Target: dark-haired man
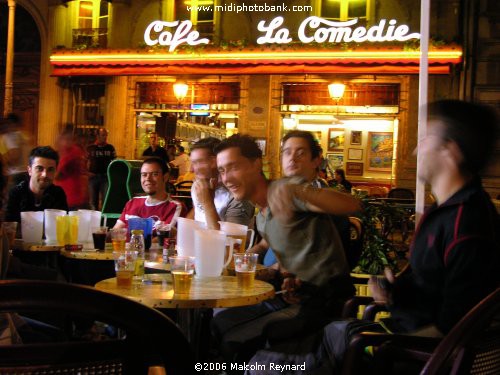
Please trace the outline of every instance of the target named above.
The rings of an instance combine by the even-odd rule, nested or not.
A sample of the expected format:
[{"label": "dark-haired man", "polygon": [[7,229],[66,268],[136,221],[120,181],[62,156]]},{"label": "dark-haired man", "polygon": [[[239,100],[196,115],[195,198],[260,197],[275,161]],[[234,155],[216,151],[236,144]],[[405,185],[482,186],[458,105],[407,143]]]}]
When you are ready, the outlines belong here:
[{"label": "dark-haired man", "polygon": [[269,304],[265,303],[254,307],[229,309],[216,314],[213,326],[215,335],[221,342],[221,349],[227,361],[244,360],[257,348],[263,345],[264,331],[269,331],[269,323],[276,327],[277,322],[285,320],[287,335],[321,326],[338,313],[346,298],[352,295],[353,289],[349,275],[349,271],[340,239],[329,214],[347,214],[359,210],[359,203],[354,197],[329,189],[316,188],[299,178],[285,178],[269,184],[262,172],[262,153],[252,137],[238,134],[224,140],[216,149],[218,170],[223,183],[235,198],[241,200],[248,199],[260,209],[257,219],[257,229],[276,254],[281,268],[283,280],[284,300]]},{"label": "dark-haired man", "polygon": [[220,144],[221,140],[211,137],[206,137],[192,144],[190,156],[192,170],[196,177],[191,190],[191,195],[193,202],[193,209],[188,216],[198,221],[206,222],[209,229],[219,229],[218,221],[226,221],[245,225],[249,225],[254,215],[254,206],[248,201],[239,201],[234,198],[219,180],[218,176],[216,158],[214,152],[214,148]]},{"label": "dark-haired man", "polygon": [[[445,100],[430,104],[426,137],[419,142],[418,159],[418,178],[431,186],[436,201],[425,213],[420,222],[411,246],[409,267],[404,274],[396,278],[387,270],[385,282],[372,278],[369,284],[375,301],[388,304],[392,318],[385,319],[382,325],[363,329],[432,336],[441,336],[449,332],[456,323],[483,298],[499,286],[500,248],[498,230],[500,226],[499,217],[488,195],[483,189],[479,175],[491,158],[498,136],[498,117],[492,108],[456,100]],[[252,360],[257,362],[265,360],[280,364],[302,364],[305,360],[308,373],[334,373],[340,369],[348,340],[351,322],[331,322],[323,331],[321,347],[308,354],[296,355],[266,351],[259,352]]]},{"label": "dark-haired man", "polygon": [[157,157],[168,163],[169,161],[168,155],[166,149],[162,147],[158,144],[158,135],[156,132],[152,132],[149,134],[149,138],[150,146],[144,150],[143,155],[145,157]]},{"label": "dark-haired man", "polygon": [[63,189],[53,184],[59,159],[59,155],[54,149],[49,146],[42,146],[34,148],[30,153],[28,169],[29,181],[22,181],[10,190],[5,215],[5,221],[15,221],[20,222],[20,212],[27,211],[42,211],[45,209],[57,209],[68,210],[67,200]]},{"label": "dark-haired man", "polygon": [[129,218],[153,218],[155,222],[160,221],[167,223],[175,224],[177,217],[186,215],[186,207],[181,203],[171,199],[166,189],[166,183],[169,177],[169,170],[168,166],[163,160],[154,157],[144,160],[140,172],[142,188],[147,195],[135,197],[128,201],[125,206],[120,217],[115,224],[114,228],[127,227]]}]

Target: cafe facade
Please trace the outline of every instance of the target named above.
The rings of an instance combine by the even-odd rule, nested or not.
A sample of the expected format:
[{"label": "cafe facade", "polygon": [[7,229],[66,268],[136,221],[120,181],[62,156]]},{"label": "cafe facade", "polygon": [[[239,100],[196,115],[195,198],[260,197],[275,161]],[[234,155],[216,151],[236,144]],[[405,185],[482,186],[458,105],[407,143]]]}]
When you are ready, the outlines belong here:
[{"label": "cafe facade", "polygon": [[[416,159],[411,155],[416,144],[418,99],[419,47],[419,5],[411,2],[364,0],[266,2],[256,1],[253,8],[242,8],[243,2],[209,1],[49,1],[46,35],[42,35],[42,53],[38,143],[52,144],[65,123],[72,123],[80,133],[90,134],[103,125],[109,132],[109,142],[115,145],[119,156],[129,159],[138,158],[147,144],[147,132],[156,131],[168,141],[186,142],[204,136],[226,137],[236,132],[249,134],[257,138],[264,152],[266,173],[272,178],[280,176],[279,154],[281,137],[290,129],[301,129],[313,132],[331,166],[345,168],[348,179],[357,183],[414,188]],[[442,12],[440,4],[432,8],[431,37],[439,33],[440,39],[432,38],[429,48],[429,99],[458,97],[463,80],[461,69],[463,59],[461,46],[450,42],[460,31],[453,12]]]}]

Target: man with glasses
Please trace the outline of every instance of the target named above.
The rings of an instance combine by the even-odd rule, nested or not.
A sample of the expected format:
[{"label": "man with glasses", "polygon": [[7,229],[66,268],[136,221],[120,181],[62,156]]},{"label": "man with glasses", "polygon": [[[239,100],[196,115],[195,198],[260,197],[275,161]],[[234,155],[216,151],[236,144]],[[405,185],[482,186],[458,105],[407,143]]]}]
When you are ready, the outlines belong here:
[{"label": "man with glasses", "polygon": [[189,218],[193,218],[198,221],[206,222],[209,229],[219,229],[219,221],[231,222],[246,225],[248,226],[253,218],[255,209],[252,203],[246,200],[240,201],[234,198],[219,180],[215,155],[214,148],[220,144],[220,140],[213,137],[207,137],[194,142],[191,147],[190,159],[191,161],[191,168],[194,173],[196,178],[191,189],[191,195],[193,202],[193,208],[188,215]]},{"label": "man with glasses", "polygon": [[127,227],[129,218],[152,218],[156,221],[161,221],[167,223],[175,224],[176,220],[179,216],[183,217],[186,213],[186,208],[182,203],[171,199],[166,189],[166,183],[169,178],[169,170],[168,166],[163,160],[154,157],[144,160],[142,165],[140,174],[141,178],[141,185],[146,195],[135,197],[128,201],[120,217],[113,228]]}]

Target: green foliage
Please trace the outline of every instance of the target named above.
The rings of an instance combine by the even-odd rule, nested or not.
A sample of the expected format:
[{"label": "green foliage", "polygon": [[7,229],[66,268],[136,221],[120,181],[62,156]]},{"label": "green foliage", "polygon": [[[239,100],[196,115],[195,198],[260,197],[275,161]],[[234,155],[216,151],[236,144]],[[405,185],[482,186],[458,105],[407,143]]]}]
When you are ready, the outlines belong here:
[{"label": "green foliage", "polygon": [[397,266],[396,247],[388,238],[394,224],[404,220],[405,213],[402,209],[386,203],[382,201],[371,201],[365,198],[363,201],[363,211],[361,217],[363,224],[363,251],[357,266],[354,268],[353,272],[358,273],[365,273],[375,275],[382,274],[385,267],[390,267],[395,273],[398,271]]}]

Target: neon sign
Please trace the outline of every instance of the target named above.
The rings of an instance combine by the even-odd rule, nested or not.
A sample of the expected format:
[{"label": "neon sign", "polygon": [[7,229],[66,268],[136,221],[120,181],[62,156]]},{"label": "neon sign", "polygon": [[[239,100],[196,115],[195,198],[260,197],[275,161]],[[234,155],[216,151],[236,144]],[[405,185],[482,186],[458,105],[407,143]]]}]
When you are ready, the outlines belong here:
[{"label": "neon sign", "polygon": [[[198,39],[200,35],[198,31],[191,31],[192,27],[192,22],[188,20],[181,21],[183,22],[177,21],[170,22],[162,21],[154,21],[147,26],[144,35],[144,40],[147,45],[152,46],[157,44],[167,46],[169,46],[169,52],[174,51],[176,47],[184,43],[194,46],[200,44],[208,44],[209,40],[206,38]],[[162,30],[169,27],[177,27],[174,33]],[[151,32],[160,33],[155,39],[151,39]]]},{"label": "neon sign", "polygon": [[[397,21],[392,18],[389,22],[385,19],[380,20],[379,24],[368,28],[361,26],[354,28],[350,27],[358,23],[358,19],[354,19],[347,21],[330,21],[314,16],[305,19],[300,25],[298,31],[298,36],[301,42],[306,43],[316,42],[317,43],[337,43],[344,42],[346,43],[355,42],[359,43],[368,41],[373,42],[398,41],[406,41],[410,39],[420,39],[420,33],[414,33],[408,34],[410,28],[406,25],[397,25]],[[282,16],[274,18],[267,25],[265,21],[260,21],[258,25],[258,30],[266,34],[258,38],[256,43],[261,44],[271,43],[284,44],[292,42],[289,30],[281,27],[284,21]]]},{"label": "neon sign", "polygon": [[[362,26],[354,27],[358,22],[358,18],[346,21],[331,21],[314,16],[311,16],[302,21],[297,32],[299,40],[305,44],[314,42],[319,43],[351,43],[397,41],[401,42],[420,38],[420,33],[409,33],[409,27],[404,24],[398,25],[396,20],[381,19],[378,24],[367,28]],[[185,43],[192,46],[202,44],[209,44],[209,39],[200,37],[199,31],[192,30],[193,25],[190,20],[168,22],[156,20],[147,26],[144,35],[144,40],[147,45],[152,46],[156,45],[169,46],[169,52],[173,51],[180,45]],[[283,26],[284,18],[280,16],[273,19],[268,23],[260,20],[257,30],[265,34],[257,39],[257,44],[286,44],[293,41],[289,30]],[[174,32],[164,30],[165,28],[176,28]]]}]

